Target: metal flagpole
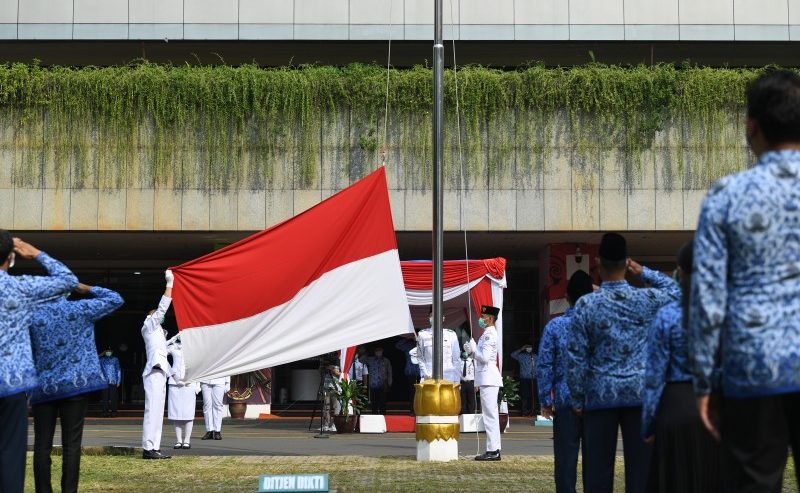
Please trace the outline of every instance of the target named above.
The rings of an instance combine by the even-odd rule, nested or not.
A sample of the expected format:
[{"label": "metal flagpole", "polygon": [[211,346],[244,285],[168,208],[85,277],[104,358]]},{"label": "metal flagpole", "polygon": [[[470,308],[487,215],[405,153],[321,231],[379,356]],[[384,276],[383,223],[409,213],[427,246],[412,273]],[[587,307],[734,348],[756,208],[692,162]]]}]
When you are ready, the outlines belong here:
[{"label": "metal flagpole", "polygon": [[444,59],[443,32],[443,0],[435,0],[434,37],[433,58],[434,62],[433,99],[434,103],[433,112],[433,209],[433,299],[432,307],[433,321],[432,325],[434,354],[433,367],[433,378],[439,380],[443,379],[443,350],[442,346],[443,334],[442,322],[443,318],[443,202],[442,182],[443,128],[443,81]]}]

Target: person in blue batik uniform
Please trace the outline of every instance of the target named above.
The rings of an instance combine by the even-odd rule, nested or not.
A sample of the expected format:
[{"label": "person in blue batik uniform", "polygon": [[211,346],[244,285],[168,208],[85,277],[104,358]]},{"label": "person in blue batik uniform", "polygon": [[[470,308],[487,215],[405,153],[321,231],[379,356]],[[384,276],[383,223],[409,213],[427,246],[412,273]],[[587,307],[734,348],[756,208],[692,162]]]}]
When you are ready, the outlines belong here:
[{"label": "person in blue batik uniform", "polygon": [[533,345],[527,344],[511,353],[511,357],[517,361],[519,365],[519,383],[522,412],[522,416],[530,416],[534,414],[533,390],[533,380],[535,379],[536,363],[536,355],[533,351]]},{"label": "person in blue batik uniform", "polygon": [[553,319],[545,326],[540,343],[537,367],[537,379],[539,396],[543,415],[548,418],[553,418],[555,473],[556,489],[557,493],[576,493],[578,452],[581,448],[582,426],[581,418],[573,412],[566,380],[567,343],[570,336],[570,325],[574,311],[574,306],[580,298],[594,290],[591,277],[585,271],[577,271],[570,277],[567,287],[567,297],[570,307],[562,316]]},{"label": "person in blue batik uniform", "polygon": [[[789,445],[793,451],[796,464],[800,462],[800,292],[800,76],[790,71],[772,71],[756,79],[747,90],[747,140],[758,161],[751,169],[722,179],[711,188],[703,202],[694,243],[694,269],[689,324],[689,336],[694,386],[701,418],[712,433],[721,437],[730,458],[725,474],[731,481],[731,491],[780,491]],[[715,377],[718,366],[722,375],[720,390]],[[800,481],[800,468],[794,469]]]},{"label": "person in blue batik uniform", "polygon": [[107,387],[102,391],[101,398],[103,405],[103,415],[107,417],[117,417],[118,395],[118,390],[121,384],[122,376],[119,359],[113,355],[113,350],[109,347],[100,355],[100,366],[107,383]]},{"label": "person in blue batik uniform", "polygon": [[[638,493],[645,490],[651,447],[643,442],[640,437],[642,396],[645,366],[645,346],[648,327],[658,309],[667,303],[680,298],[680,287],[668,276],[641,266],[628,258],[626,241],[620,234],[608,233],[603,236],[599,249],[601,286],[596,292],[583,296],[575,306],[568,349],[567,381],[574,411],[583,415],[586,463],[584,463],[587,493],[613,491],[614,467],[619,427],[623,437],[626,493]],[[648,288],[634,288],[625,281],[627,271],[653,286]]]},{"label": "person in blue batik uniform", "polygon": [[416,348],[415,334],[410,333],[401,335],[395,344],[395,347],[403,352],[405,359],[404,375],[406,375],[411,414],[414,413],[415,384],[419,382],[420,378],[420,369],[418,364],[413,361],[410,352]]},{"label": "person in blue batik uniform", "polygon": [[642,437],[649,443],[655,443],[649,472],[648,491],[652,492],[713,493],[721,490],[721,457],[719,444],[703,426],[694,400],[688,358],[687,332],[683,322],[683,311],[688,303],[692,269],[692,244],[683,245],[678,254],[678,275],[683,293],[683,302],[674,301],[660,309],[650,327],[647,344],[647,361],[642,412]]},{"label": "person in blue batik uniform", "polygon": [[88,393],[107,388],[107,382],[101,368],[94,337],[94,323],[119,308],[123,303],[122,296],[109,289],[78,284],[74,292],[89,298],[71,301],[62,296],[37,305],[31,317],[31,338],[35,365],[40,384],[32,390],[30,397],[34,420],[34,476],[37,493],[52,493],[51,478],[51,453],[57,420],[60,416],[63,454],[62,461],[61,492],[74,493],[78,488],[82,435],[85,415],[88,407]]},{"label": "person in blue batik uniform", "polygon": [[[36,303],[68,293],[78,284],[77,279],[66,266],[18,238],[13,238],[6,230],[0,230],[0,309],[0,422],[4,426],[0,437],[0,491],[4,493],[22,493],[24,486],[28,416],[26,391],[33,389],[38,383],[32,355],[30,335],[30,317]],[[10,276],[7,271],[14,266],[16,255],[24,258],[37,260],[47,271],[49,276]]]}]

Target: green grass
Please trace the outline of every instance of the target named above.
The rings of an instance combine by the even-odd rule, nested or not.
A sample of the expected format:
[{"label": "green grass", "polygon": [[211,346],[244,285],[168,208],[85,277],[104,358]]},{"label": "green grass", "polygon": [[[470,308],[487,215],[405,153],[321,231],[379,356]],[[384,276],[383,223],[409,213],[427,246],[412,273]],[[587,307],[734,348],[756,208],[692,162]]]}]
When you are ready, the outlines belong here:
[{"label": "green grass", "polygon": [[[418,463],[411,457],[376,458],[351,456],[274,457],[198,457],[186,456],[160,461],[145,461],[137,456],[83,456],[82,460],[80,492],[124,492],[137,493],[158,492],[254,492],[260,474],[301,473],[329,473],[331,488],[341,492],[446,492],[463,490],[471,492],[554,492],[552,457],[508,456],[498,463],[479,463],[469,460],[440,464],[434,463]],[[53,484],[58,492],[61,465],[59,457],[53,456]],[[622,460],[618,458],[615,491],[624,492]],[[790,463],[783,491],[798,491]],[[30,453],[25,492],[34,492]]]}]

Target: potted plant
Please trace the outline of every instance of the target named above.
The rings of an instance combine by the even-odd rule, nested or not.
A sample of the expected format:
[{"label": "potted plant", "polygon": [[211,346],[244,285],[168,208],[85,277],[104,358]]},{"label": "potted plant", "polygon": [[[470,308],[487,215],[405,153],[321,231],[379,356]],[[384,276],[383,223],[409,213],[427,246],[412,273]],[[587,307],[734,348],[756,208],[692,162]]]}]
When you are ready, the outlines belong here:
[{"label": "potted plant", "polygon": [[334,418],[334,424],[338,433],[353,433],[356,423],[357,416],[354,411],[362,411],[366,409],[367,399],[366,387],[353,379],[339,381],[333,391],[340,406],[340,412]]},{"label": "potted plant", "polygon": [[247,401],[252,395],[252,387],[249,376],[246,373],[241,375],[235,375],[231,377],[230,389],[226,394],[228,401],[229,411],[232,419],[244,419],[247,408]]},{"label": "potted plant", "polygon": [[499,422],[501,434],[505,432],[509,420],[508,409],[509,404],[514,404],[519,401],[519,383],[510,377],[506,376],[503,379],[503,387],[500,388],[498,392],[499,416]]}]

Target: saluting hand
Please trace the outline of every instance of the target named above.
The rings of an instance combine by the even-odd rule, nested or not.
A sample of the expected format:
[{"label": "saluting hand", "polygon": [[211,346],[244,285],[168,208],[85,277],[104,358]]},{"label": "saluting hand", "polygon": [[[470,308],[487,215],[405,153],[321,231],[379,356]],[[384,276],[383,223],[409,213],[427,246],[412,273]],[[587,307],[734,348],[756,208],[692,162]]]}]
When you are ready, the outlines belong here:
[{"label": "saluting hand", "polygon": [[23,241],[19,238],[15,237],[13,240],[14,248],[14,252],[18,255],[26,259],[33,259],[37,257],[41,252],[39,249],[28,243]]},{"label": "saluting hand", "polygon": [[631,259],[627,259],[627,270],[637,277],[641,276],[643,273],[643,267],[637,262]]}]

